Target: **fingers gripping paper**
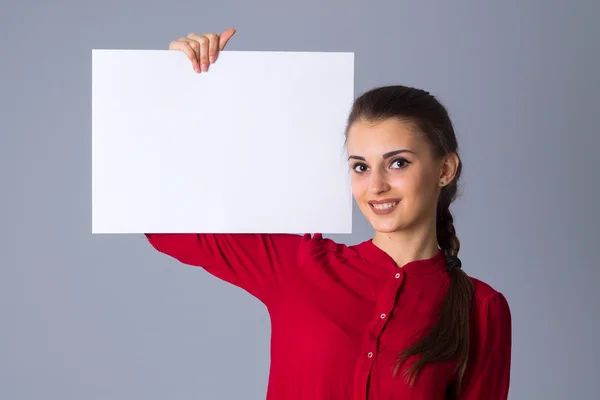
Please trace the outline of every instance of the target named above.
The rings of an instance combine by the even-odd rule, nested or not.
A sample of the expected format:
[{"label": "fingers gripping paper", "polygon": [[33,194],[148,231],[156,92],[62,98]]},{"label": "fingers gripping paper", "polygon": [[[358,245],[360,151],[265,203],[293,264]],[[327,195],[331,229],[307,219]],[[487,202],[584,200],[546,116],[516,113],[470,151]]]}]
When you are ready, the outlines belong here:
[{"label": "fingers gripping paper", "polygon": [[352,201],[344,144],[345,123],[354,98],[354,54],[345,53],[223,51],[207,73],[196,74],[184,52],[164,50],[92,50],[92,233],[210,233],[351,233]]}]

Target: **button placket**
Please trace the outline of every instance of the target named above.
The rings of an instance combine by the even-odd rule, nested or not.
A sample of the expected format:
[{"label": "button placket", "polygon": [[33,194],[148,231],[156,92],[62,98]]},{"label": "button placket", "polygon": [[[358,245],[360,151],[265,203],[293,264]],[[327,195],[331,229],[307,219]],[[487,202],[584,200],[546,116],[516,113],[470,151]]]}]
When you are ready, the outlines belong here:
[{"label": "button placket", "polygon": [[[393,293],[394,291],[392,298],[390,302],[391,304],[386,305],[389,310],[387,312],[383,312],[379,315],[381,320],[385,320],[388,316],[389,312],[394,308],[394,300],[396,296],[399,289],[399,285],[397,281],[392,285],[394,286]],[[400,272],[396,272],[394,276],[396,280],[400,279],[402,275],[401,274]],[[380,324],[386,323],[384,322],[380,322]]]},{"label": "button placket", "polygon": [[393,273],[393,278],[389,280],[386,288],[382,293],[382,298],[378,305],[380,311],[379,318],[377,318],[377,322],[374,322],[375,335],[378,343],[388,321],[391,313],[395,306],[395,300],[402,284],[403,280],[403,275],[401,271]]},{"label": "button placket", "polygon": [[[380,301],[378,302],[379,314],[373,322],[372,327],[375,341],[378,343],[381,335],[384,329],[390,314],[394,307],[397,294],[402,282],[402,275],[400,272],[396,272],[393,276],[394,278],[386,284],[386,288],[382,291]],[[368,351],[366,357],[370,359],[374,357],[374,351]],[[376,347],[378,347],[377,343]]]}]

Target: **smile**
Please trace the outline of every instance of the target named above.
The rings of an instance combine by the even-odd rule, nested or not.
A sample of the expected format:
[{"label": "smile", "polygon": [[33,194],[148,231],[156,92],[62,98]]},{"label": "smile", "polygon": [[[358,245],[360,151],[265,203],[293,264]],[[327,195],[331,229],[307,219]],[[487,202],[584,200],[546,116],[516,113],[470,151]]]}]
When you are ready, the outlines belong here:
[{"label": "smile", "polygon": [[399,200],[390,200],[392,201],[378,202],[369,202],[370,207],[373,212],[378,215],[388,214],[394,211],[398,204],[399,204]]}]

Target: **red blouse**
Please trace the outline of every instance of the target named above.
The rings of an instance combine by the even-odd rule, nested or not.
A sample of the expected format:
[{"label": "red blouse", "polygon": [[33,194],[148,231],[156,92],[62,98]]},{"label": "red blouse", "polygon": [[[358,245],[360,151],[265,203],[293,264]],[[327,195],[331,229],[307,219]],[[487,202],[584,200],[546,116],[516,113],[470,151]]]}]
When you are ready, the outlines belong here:
[{"label": "red blouse", "polygon": [[[213,275],[245,290],[265,304],[271,318],[271,360],[267,399],[279,400],[312,399],[385,400],[389,399],[442,400],[453,379],[453,363],[429,364],[423,370],[411,389],[400,374],[393,376],[392,371],[399,352],[423,336],[422,332],[436,321],[441,302],[449,284],[449,276],[442,251],[429,259],[413,261],[399,268],[391,258],[369,240],[352,246],[337,243],[320,235],[264,234],[146,234],[153,248],[189,265],[200,266]],[[505,297],[483,282],[472,278],[475,290],[472,321],[471,353],[460,400],[493,400],[508,399],[511,353],[511,314]]]}]

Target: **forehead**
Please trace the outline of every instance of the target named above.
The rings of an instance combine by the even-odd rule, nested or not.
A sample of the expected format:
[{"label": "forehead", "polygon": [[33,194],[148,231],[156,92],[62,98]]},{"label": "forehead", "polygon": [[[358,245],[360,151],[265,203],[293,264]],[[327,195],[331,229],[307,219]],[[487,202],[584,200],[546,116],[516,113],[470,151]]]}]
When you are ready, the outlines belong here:
[{"label": "forehead", "polygon": [[415,125],[409,122],[396,119],[389,119],[384,121],[374,122],[359,120],[353,123],[348,132],[347,143],[347,149],[349,154],[362,156],[381,154],[402,148],[412,150],[416,152],[422,151],[426,144],[424,139],[417,129]]}]

